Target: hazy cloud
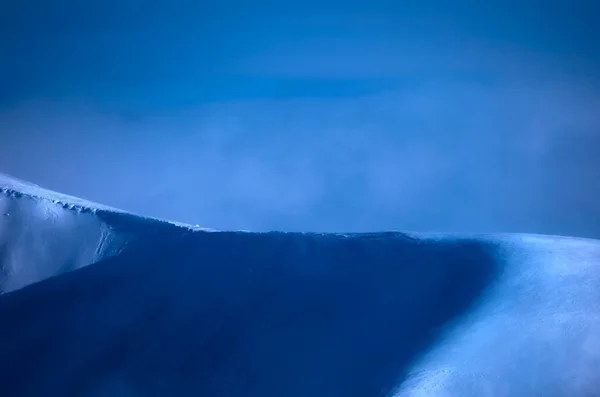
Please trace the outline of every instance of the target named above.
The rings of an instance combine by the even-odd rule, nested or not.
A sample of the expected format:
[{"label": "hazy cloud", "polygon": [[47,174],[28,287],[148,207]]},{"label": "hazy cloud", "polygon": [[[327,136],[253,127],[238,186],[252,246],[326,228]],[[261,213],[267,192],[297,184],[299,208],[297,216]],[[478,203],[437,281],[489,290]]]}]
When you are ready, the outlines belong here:
[{"label": "hazy cloud", "polygon": [[573,85],[546,82],[533,86],[514,80],[511,84],[454,82],[441,85],[425,84],[407,89],[345,99],[263,100],[207,105],[158,115],[129,118],[100,111],[92,105],[80,103],[33,103],[0,114],[0,130],[12,132],[1,137],[0,164],[3,170],[62,191],[145,214],[219,228],[311,230],[363,230],[396,229],[462,231],[515,231],[600,236],[599,174],[600,156],[600,99],[593,91]]}]

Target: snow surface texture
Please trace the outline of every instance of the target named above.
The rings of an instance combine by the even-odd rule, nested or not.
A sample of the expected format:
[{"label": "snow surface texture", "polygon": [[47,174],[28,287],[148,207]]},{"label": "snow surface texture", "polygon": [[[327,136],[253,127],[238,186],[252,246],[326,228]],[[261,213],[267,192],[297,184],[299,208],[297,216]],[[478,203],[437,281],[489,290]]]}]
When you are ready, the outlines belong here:
[{"label": "snow surface texture", "polygon": [[15,290],[37,281],[96,262],[119,251],[122,240],[111,231],[109,226],[95,215],[92,210],[54,198],[42,198],[24,193],[17,183],[12,183],[4,176],[0,175],[0,294]]},{"label": "snow surface texture", "polygon": [[28,396],[125,397],[200,396],[286,397],[541,396],[559,397],[600,396],[600,241],[535,235],[462,236],[408,233],[333,234],[214,232],[140,217],[48,191],[7,177],[0,177],[1,192],[0,263],[3,273],[0,305],[0,396]]},{"label": "snow surface texture", "polygon": [[[49,277],[85,266],[117,254],[126,244],[128,240],[140,235],[138,223],[147,223],[146,229],[155,227],[160,221],[139,217],[134,221],[122,222],[132,216],[116,209],[47,190],[35,185],[0,174],[0,294],[12,291]],[[198,227],[179,225],[198,230]],[[126,227],[117,228],[119,224]]]}]

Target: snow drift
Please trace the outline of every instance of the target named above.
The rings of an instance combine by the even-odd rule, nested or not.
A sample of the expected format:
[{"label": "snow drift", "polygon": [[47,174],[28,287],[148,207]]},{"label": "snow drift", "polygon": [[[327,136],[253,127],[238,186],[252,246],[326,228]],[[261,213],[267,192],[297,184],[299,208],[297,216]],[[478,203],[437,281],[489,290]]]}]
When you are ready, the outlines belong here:
[{"label": "snow drift", "polygon": [[600,396],[600,241],[535,235],[498,235],[470,236],[406,233],[334,234],[217,232],[140,217],[63,195],[4,176],[0,177],[0,388],[1,396],[123,396],[366,397],[389,396]]}]

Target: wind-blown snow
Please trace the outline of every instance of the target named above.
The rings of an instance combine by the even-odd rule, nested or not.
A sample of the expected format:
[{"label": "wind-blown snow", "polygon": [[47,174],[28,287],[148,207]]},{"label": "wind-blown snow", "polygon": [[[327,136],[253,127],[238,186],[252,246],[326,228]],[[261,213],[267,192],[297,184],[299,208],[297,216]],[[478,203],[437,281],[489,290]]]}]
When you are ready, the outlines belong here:
[{"label": "wind-blown snow", "polygon": [[0,293],[0,395],[5,396],[122,396],[367,397],[390,396],[537,396],[600,396],[600,241],[536,235],[494,235],[476,236],[406,233],[333,234],[217,232],[145,218],[48,191],[4,176],[0,178],[0,267],[3,271]]}]

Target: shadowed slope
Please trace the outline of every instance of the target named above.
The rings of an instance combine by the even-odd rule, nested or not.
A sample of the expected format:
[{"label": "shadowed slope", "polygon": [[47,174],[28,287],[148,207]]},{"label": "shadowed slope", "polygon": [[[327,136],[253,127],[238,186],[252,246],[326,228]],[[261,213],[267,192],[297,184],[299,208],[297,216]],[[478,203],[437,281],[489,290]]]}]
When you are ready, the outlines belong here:
[{"label": "shadowed slope", "polygon": [[1,356],[15,358],[0,368],[4,391],[10,396],[51,395],[84,395],[106,388],[106,395],[114,395],[122,386],[140,396],[235,395],[277,396],[376,396],[392,389],[413,358],[431,343],[438,328],[471,305],[490,280],[495,268],[482,246],[475,243],[431,245],[399,234],[383,234],[348,236],[328,235],[217,233],[198,233],[182,236],[159,236],[141,243],[139,249],[80,270],[51,279],[5,296],[0,303],[0,316],[7,325],[0,330]]}]

